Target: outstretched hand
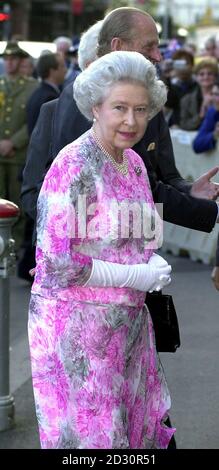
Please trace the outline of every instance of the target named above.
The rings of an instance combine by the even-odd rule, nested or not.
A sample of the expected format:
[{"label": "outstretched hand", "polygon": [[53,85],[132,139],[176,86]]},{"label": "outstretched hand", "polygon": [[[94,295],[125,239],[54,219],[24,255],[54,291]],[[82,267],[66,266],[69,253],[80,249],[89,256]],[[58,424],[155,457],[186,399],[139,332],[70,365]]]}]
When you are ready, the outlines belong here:
[{"label": "outstretched hand", "polygon": [[206,173],[204,174],[193,183],[191,191],[191,195],[194,197],[208,199],[212,200],[216,200],[219,196],[219,184],[210,181],[212,177],[214,177],[217,173],[219,171],[219,167],[214,167],[214,168],[210,170]]}]

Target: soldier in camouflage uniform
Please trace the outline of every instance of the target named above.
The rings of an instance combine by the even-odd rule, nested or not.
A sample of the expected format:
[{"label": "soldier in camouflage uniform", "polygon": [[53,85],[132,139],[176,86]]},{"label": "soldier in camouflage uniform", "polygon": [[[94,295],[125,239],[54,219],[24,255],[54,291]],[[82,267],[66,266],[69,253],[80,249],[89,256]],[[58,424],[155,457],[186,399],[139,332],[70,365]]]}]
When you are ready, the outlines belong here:
[{"label": "soldier in camouflage uniform", "polygon": [[[31,77],[21,76],[19,70],[22,59],[29,55],[19,47],[17,43],[13,42],[8,42],[2,55],[5,61],[6,75],[0,76],[0,197],[11,200],[20,206],[20,188],[21,184],[19,178],[25,161],[28,142],[29,141],[27,127],[26,104],[28,99],[38,85],[37,81]],[[20,237],[19,243],[22,237],[21,230],[17,230]],[[21,220],[17,227],[17,229],[23,225]]]}]

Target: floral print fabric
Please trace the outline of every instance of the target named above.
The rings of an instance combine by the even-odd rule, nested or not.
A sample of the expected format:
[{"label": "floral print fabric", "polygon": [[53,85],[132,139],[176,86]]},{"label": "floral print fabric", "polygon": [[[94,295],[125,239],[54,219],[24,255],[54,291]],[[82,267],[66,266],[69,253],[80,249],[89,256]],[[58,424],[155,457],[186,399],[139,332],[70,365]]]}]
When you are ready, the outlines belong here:
[{"label": "floral print fabric", "polygon": [[[133,150],[127,150],[129,169],[129,178],[117,172],[103,154],[94,140],[92,132],[88,132],[62,150],[53,163],[45,178],[38,201],[36,273],[31,296],[28,327],[32,369],[33,387],[42,448],[90,449],[131,448],[166,448],[175,430],[164,425],[170,405],[170,399],[161,364],[156,352],[152,322],[145,301],[145,294],[129,288],[106,288],[84,287],[91,274],[93,258],[126,264],[146,263],[153,252],[150,243],[144,236],[134,237],[134,226],[130,227],[129,237],[115,236],[118,226],[116,214],[111,205],[112,200],[120,203],[124,201],[153,204],[152,197],[145,168],[139,156]],[[135,170],[137,165],[142,171],[138,176]],[[84,201],[89,210],[83,208]]]}]

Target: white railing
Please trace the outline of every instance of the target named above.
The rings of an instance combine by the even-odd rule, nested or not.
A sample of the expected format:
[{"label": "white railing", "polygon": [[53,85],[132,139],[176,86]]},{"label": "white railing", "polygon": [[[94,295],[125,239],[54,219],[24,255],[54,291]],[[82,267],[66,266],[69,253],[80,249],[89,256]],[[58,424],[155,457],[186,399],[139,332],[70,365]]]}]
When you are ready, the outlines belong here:
[{"label": "white railing", "polygon": [[[192,260],[198,261],[199,260],[206,264],[209,264],[214,261],[218,234],[217,225],[210,234],[181,227],[165,222],[164,225],[164,237],[163,250],[172,252],[173,254],[178,255],[183,251],[188,253]],[[176,165],[182,176],[189,181],[193,181],[206,172],[215,166],[219,165],[219,148],[213,151],[199,154],[194,154],[192,147],[192,142],[197,132],[190,132],[177,129],[175,129],[170,131],[173,144]],[[214,181],[219,183],[219,174],[214,177]]]}]

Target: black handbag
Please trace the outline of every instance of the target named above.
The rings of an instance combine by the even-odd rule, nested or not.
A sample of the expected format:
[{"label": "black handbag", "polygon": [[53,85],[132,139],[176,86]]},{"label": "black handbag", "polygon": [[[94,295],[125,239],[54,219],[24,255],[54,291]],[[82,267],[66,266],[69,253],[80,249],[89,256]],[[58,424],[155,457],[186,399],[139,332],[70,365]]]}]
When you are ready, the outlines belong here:
[{"label": "black handbag", "polygon": [[146,300],[146,304],[149,310],[153,323],[155,334],[156,344],[156,348],[158,352],[175,352],[180,345],[180,335],[178,321],[176,312],[172,297],[172,296],[167,294],[163,294],[160,292],[155,292],[151,293],[147,293]]}]

